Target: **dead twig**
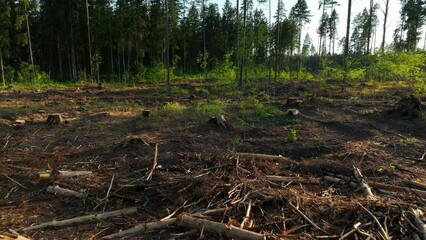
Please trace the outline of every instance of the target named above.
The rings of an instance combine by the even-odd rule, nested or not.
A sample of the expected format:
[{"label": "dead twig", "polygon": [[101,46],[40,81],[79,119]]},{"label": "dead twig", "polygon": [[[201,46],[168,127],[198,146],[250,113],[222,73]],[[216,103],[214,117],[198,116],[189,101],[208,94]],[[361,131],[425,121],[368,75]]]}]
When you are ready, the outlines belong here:
[{"label": "dead twig", "polygon": [[17,181],[13,179],[5,174],[3,175],[14,183],[25,189],[28,189],[26,187]]},{"label": "dead twig", "polygon": [[384,238],[386,239],[390,239],[388,234],[385,230],[380,222],[374,214],[369,210],[359,203],[357,204],[366,211],[374,220],[378,225],[380,230],[383,235]]},{"label": "dead twig", "polygon": [[420,232],[422,239],[422,240],[426,240],[426,224],[424,224],[420,217],[423,215],[422,211],[418,209],[415,209],[411,208],[410,210],[414,217],[415,223],[416,226],[418,231]]},{"label": "dead twig", "polygon": [[149,172],[148,176],[147,176],[146,180],[150,180],[152,179],[152,175],[157,165],[158,148],[158,143],[156,143],[155,147],[155,151],[153,163],[153,166]]},{"label": "dead twig", "polygon": [[103,210],[104,212],[107,205],[108,201],[108,200],[110,193],[114,180],[115,175],[114,173],[111,179],[110,183],[105,199],[105,204],[103,208]]},{"label": "dead twig", "polygon": [[[241,223],[240,228],[242,228],[242,230],[245,226],[245,223],[249,220],[250,216],[251,208],[251,199],[248,204],[248,205],[245,217],[244,217],[242,222]],[[250,228],[252,224],[251,221],[248,225],[248,228]]]},{"label": "dead twig", "polygon": [[242,158],[249,158],[261,160],[285,160],[288,159],[280,155],[276,156],[278,155],[259,154],[255,153],[234,153],[234,155],[239,157]]},{"label": "dead twig", "polygon": [[21,229],[25,232],[49,227],[58,227],[70,225],[72,224],[85,222],[97,219],[105,219],[111,217],[123,215],[129,215],[138,212],[138,209],[135,207],[131,207],[133,208],[128,208],[114,211],[101,213],[82,216],[77,217],[64,220],[59,220],[61,221],[54,220],[50,222],[46,222],[38,225],[35,225]]},{"label": "dead twig", "polygon": [[315,228],[325,233],[325,234],[329,234],[328,232],[324,230],[315,223],[310,219],[299,209],[289,201],[288,200],[288,204],[300,215],[307,221]]}]

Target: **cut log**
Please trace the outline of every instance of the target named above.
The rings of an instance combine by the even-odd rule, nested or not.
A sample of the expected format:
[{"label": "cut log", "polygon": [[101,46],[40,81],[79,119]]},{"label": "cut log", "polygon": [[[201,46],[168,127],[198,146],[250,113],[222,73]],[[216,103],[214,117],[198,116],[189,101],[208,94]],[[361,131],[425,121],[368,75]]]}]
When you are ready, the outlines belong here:
[{"label": "cut log", "polygon": [[211,117],[208,121],[208,123],[217,125],[222,127],[226,129],[229,129],[233,127],[228,123],[223,115],[219,115],[221,116]]},{"label": "cut log", "polygon": [[44,179],[48,179],[53,177],[64,178],[75,177],[87,175],[91,175],[92,173],[92,171],[52,171],[48,170],[50,171],[39,172],[38,174],[39,178]]},{"label": "cut log", "polygon": [[136,234],[163,228],[176,222],[176,218],[172,218],[161,221],[158,221],[145,223],[137,225],[131,228],[112,234],[102,237],[102,239],[113,239],[122,238],[128,236],[134,235]]},{"label": "cut log", "polygon": [[266,240],[267,238],[265,235],[258,233],[239,228],[234,226],[203,219],[193,217],[186,215],[180,215],[177,219],[177,223],[179,226],[207,231],[224,235],[230,238],[236,239],[253,240]]},{"label": "cut log", "polygon": [[63,119],[61,115],[59,114],[50,114],[47,119],[46,122],[49,125],[59,125],[63,123]]},{"label": "cut log", "polygon": [[239,157],[242,158],[247,158],[261,160],[285,160],[288,159],[280,155],[269,155],[265,154],[247,153],[234,153],[234,155]]},{"label": "cut log", "polygon": [[0,240],[29,240],[29,238],[24,237],[24,236],[12,234],[8,235],[10,234],[5,235],[7,234],[0,234]]},{"label": "cut log", "polygon": [[72,196],[78,198],[86,198],[88,195],[89,194],[75,191],[68,189],[62,188],[56,185],[57,186],[51,186],[47,187],[46,191],[49,193],[56,194],[54,195],[68,196]]},{"label": "cut log", "polygon": [[43,223],[38,225],[35,225],[21,229],[25,232],[49,227],[58,227],[65,226],[77,223],[79,223],[101,219],[123,215],[129,215],[138,212],[138,209],[135,207],[131,208],[128,208],[114,211],[101,213],[82,216],[59,221],[55,220],[50,222]]}]

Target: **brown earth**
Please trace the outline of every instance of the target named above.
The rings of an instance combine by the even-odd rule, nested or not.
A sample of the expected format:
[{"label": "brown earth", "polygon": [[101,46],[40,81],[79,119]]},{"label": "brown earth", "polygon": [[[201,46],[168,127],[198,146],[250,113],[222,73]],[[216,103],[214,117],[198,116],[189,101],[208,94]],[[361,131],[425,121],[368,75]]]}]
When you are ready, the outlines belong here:
[{"label": "brown earth", "polygon": [[[247,211],[248,203],[252,205],[246,229],[281,239],[313,239],[324,238],[337,239],[353,229],[353,225],[360,222],[360,230],[349,235],[347,239],[364,238],[370,234],[376,239],[383,239],[379,224],[371,217],[372,213],[393,239],[414,239],[420,235],[414,227],[414,218],[408,211],[413,207],[425,211],[426,195],[418,195],[424,189],[407,185],[411,181],[424,184],[426,180],[426,119],[424,106],[425,96],[420,96],[416,115],[405,113],[404,96],[409,96],[409,90],[397,87],[380,88],[375,85],[350,87],[343,92],[339,87],[311,82],[278,84],[268,90],[269,96],[260,102],[280,108],[283,113],[267,119],[243,121],[237,106],[228,107],[226,118],[232,129],[226,129],[206,123],[210,117],[187,113],[155,114],[166,102],[177,102],[186,107],[218,97],[230,105],[260,92],[254,91],[238,94],[230,94],[208,88],[210,96],[194,91],[196,83],[176,85],[189,91],[180,94],[163,91],[164,86],[144,85],[133,87],[91,87],[33,91],[27,90],[17,91],[5,90],[0,92],[0,231],[6,232],[12,229],[25,236],[35,239],[94,239],[126,229],[140,223],[157,221],[169,215],[192,214],[218,208],[216,212],[203,214],[202,218],[239,227]],[[126,208],[137,207],[139,213],[65,226],[24,232],[22,228],[35,224]],[[171,225],[164,228],[130,237],[134,239],[200,239],[214,239],[227,238],[216,233],[193,231],[187,228]],[[41,180],[36,173],[46,170],[56,173],[61,170],[93,170],[93,175],[68,178],[53,177]],[[361,170],[367,182],[373,187],[374,199],[367,198],[361,188],[346,184],[354,180],[353,164]],[[50,185],[88,193],[85,199],[55,195],[45,192]],[[320,178],[319,184],[294,181],[283,183],[271,180],[267,175],[287,177]],[[283,155],[285,160],[246,158],[235,156],[239,152]],[[47,115],[59,112],[64,120],[63,124],[46,124]],[[150,180],[146,180],[152,167],[156,144],[158,144],[158,163]],[[324,181],[324,176],[333,176],[346,180],[340,184]],[[293,117],[283,114],[289,108],[296,108],[303,114]],[[296,129],[297,139],[294,143],[284,141],[291,131]],[[142,117],[142,109],[152,110],[152,117]],[[420,191],[405,190],[397,187],[411,187]],[[307,219],[319,226],[322,230],[316,229]],[[302,216],[291,204],[297,207],[306,217]],[[14,123],[25,119],[25,123]]]}]

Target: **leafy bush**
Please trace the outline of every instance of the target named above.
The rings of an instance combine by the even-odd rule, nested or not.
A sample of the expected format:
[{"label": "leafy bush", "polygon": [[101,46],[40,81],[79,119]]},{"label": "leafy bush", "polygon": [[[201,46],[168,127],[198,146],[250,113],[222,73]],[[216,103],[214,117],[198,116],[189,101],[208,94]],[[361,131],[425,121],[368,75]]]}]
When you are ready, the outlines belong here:
[{"label": "leafy bush", "polygon": [[288,132],[285,139],[285,143],[292,143],[297,141],[297,131],[295,129],[291,129],[290,132]]},{"label": "leafy bush", "polygon": [[176,114],[182,114],[186,109],[186,107],[177,102],[168,102],[160,109],[156,112],[160,115]]}]

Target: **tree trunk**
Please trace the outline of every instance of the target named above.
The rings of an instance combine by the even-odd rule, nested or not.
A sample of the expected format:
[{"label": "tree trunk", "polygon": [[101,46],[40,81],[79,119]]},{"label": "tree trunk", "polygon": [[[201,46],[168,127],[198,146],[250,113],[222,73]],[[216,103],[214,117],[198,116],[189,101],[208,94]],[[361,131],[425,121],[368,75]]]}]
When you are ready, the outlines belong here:
[{"label": "tree trunk", "polygon": [[[165,0],[166,21],[166,35],[165,33],[166,39],[166,59],[167,79],[167,85],[170,86],[170,49],[169,30],[170,32],[169,25],[169,11],[168,0]],[[205,45],[205,37],[204,39],[204,47]],[[204,55],[205,53],[205,46],[204,48]],[[203,1],[204,3],[204,0]]]},{"label": "tree trunk", "polygon": [[3,60],[1,47],[0,49],[0,68],[2,80],[3,86],[7,85],[6,84],[4,70]]},{"label": "tree trunk", "polygon": [[91,42],[90,29],[90,22],[89,9],[89,5],[88,0],[86,0],[86,11],[87,29],[88,44],[89,58],[89,67],[90,79],[93,80],[93,75],[92,58]]},{"label": "tree trunk", "polygon": [[236,13],[237,14],[236,18],[237,36],[237,68],[237,74],[236,74],[238,85],[242,84],[239,76],[240,58],[240,54],[239,37],[239,0],[237,0]]},{"label": "tree trunk", "polygon": [[243,31],[242,48],[241,61],[240,65],[240,69],[239,86],[242,86],[243,82],[243,78],[244,72],[246,46],[245,45],[246,41],[245,37],[246,33],[246,27],[247,9],[247,0],[244,0],[243,15]]},{"label": "tree trunk", "polygon": [[370,46],[372,31],[372,25],[373,7],[374,3],[373,0],[370,0],[370,6],[369,19],[368,30],[367,45],[367,49],[366,53],[367,55],[370,54],[370,48],[371,44]]},{"label": "tree trunk", "polygon": [[385,7],[384,16],[383,29],[383,33],[381,46],[382,52],[384,52],[386,36],[386,30],[387,26],[386,28],[388,14],[389,6],[389,0],[386,0]]},{"label": "tree trunk", "polygon": [[29,23],[29,19],[26,4],[25,6],[25,10],[26,22],[27,32],[29,48],[30,56],[31,66],[32,66],[33,84],[35,81],[35,69],[34,65],[33,54],[31,40],[30,30]]},{"label": "tree trunk", "polygon": [[344,53],[344,64],[345,72],[347,72],[347,59],[349,51],[349,40],[350,28],[351,14],[352,0],[349,0],[348,3],[347,21],[346,32],[345,44]]}]

